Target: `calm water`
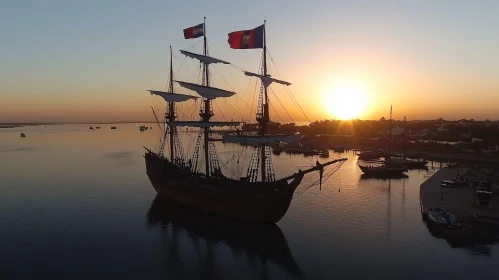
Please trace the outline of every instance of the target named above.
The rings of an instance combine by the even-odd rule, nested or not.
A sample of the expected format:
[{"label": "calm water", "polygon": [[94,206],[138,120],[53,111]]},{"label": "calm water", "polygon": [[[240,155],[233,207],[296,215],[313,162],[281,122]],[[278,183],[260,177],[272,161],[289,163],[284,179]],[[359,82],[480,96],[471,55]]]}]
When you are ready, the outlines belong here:
[{"label": "calm water", "polygon": [[[407,179],[387,181],[361,178],[354,155],[350,153],[338,155],[350,158],[321,188],[315,186],[294,199],[286,216],[274,227],[251,227],[238,223],[228,227],[217,219],[166,204],[159,200],[145,173],[142,146],[154,147],[157,143],[158,128],[140,133],[137,124],[127,124],[110,131],[110,125],[102,125],[100,130],[90,131],[87,125],[40,126],[0,130],[0,279],[115,279],[318,279],[346,278],[367,279],[379,278],[428,279],[499,279],[499,245],[480,245],[464,248],[454,248],[444,239],[433,236],[421,218],[419,207],[419,186],[424,179],[425,171],[411,171]],[[275,161],[278,176],[312,164],[316,159],[282,154]],[[228,154],[225,150],[248,149],[217,143],[221,158]],[[297,191],[311,185],[318,177],[308,176]],[[18,136],[23,131],[28,136],[23,139]],[[232,170],[239,163],[232,162]]]}]

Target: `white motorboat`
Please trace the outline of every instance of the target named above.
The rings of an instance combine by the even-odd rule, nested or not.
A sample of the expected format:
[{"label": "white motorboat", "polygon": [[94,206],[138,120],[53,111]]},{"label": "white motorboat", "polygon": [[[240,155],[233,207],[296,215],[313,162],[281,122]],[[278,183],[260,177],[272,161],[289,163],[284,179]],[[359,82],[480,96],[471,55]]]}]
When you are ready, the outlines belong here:
[{"label": "white motorboat", "polygon": [[433,206],[428,214],[428,218],[434,223],[438,225],[447,226],[453,226],[460,225],[457,223],[457,219],[455,215],[447,211],[442,208],[434,207]]}]

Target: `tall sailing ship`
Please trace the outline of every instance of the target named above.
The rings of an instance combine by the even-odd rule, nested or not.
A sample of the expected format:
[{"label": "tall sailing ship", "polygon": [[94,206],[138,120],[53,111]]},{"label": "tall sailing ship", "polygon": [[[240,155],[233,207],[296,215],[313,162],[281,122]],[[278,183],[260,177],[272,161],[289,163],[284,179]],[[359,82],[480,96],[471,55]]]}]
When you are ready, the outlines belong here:
[{"label": "tall sailing ship", "polygon": [[[270,122],[269,101],[267,90],[271,83],[278,83],[289,87],[290,83],[272,78],[267,72],[267,52],[265,30],[265,24],[251,30],[236,31],[229,34],[228,41],[232,49],[263,49],[261,73],[243,72],[247,76],[259,78],[261,83],[256,119],[259,125],[259,129],[257,135],[248,135],[241,133],[223,135],[223,142],[239,143],[254,146],[246,175],[238,178],[223,173],[210,131],[215,127],[238,127],[241,122],[222,122],[210,121],[214,114],[212,105],[213,99],[232,97],[234,92],[210,86],[210,64],[230,64],[229,62],[209,56],[207,52],[206,22],[183,30],[185,39],[203,37],[203,54],[198,54],[184,50],[180,51],[184,56],[200,61],[202,68],[202,84],[179,81],[175,81],[179,85],[196,93],[200,97],[175,93],[172,61],[170,57],[170,79],[168,91],[149,90],[151,94],[161,96],[167,103],[165,115],[166,124],[158,153],[146,148],[145,159],[147,174],[153,186],[159,195],[180,204],[196,209],[239,219],[267,223],[276,223],[284,216],[289,207],[295,191],[307,173],[319,171],[322,180],[325,167],[342,162],[347,159],[336,159],[321,164],[317,161],[315,165],[305,170],[299,170],[293,174],[280,178],[276,178],[272,162],[271,145],[280,142],[295,142],[301,139],[302,135],[272,135],[267,131]],[[179,120],[176,109],[178,103],[196,99],[201,99],[200,121]],[[192,127],[200,129],[191,159],[184,156],[178,127]],[[204,155],[204,168],[198,166],[199,155]]]}]

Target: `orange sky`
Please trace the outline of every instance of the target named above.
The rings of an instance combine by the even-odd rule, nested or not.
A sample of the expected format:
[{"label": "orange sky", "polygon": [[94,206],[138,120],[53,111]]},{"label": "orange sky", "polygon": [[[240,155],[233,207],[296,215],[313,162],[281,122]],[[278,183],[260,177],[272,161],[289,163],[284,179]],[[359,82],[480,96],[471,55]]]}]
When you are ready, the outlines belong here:
[{"label": "orange sky", "polygon": [[[183,40],[182,29],[202,22],[203,16],[207,16],[208,39],[211,55],[231,62],[238,67],[217,65],[212,71],[213,85],[238,92],[237,97],[216,102],[214,119],[223,119],[217,108],[222,108],[226,119],[241,120],[241,113],[235,114],[228,107],[245,111],[244,120],[254,121],[254,115],[249,114],[253,97],[252,81],[243,75],[240,70],[257,71],[262,50],[231,50],[226,43],[228,32],[257,27],[267,18],[268,47],[273,59],[269,61],[271,74],[293,83],[290,89],[306,113],[306,118],[280,85],[271,86],[292,117],[288,116],[273,94],[270,94],[272,119],[278,121],[301,121],[350,116],[365,119],[388,117],[390,104],[394,105],[394,118],[423,119],[442,117],[448,119],[472,118],[479,119],[499,119],[499,113],[495,106],[499,103],[499,61],[497,57],[499,35],[499,2],[461,4],[450,2],[418,1],[414,3],[401,3],[397,1],[365,2],[361,4],[320,1],[314,5],[292,0],[281,3],[267,3],[268,9],[256,12],[257,3],[237,3],[214,5],[195,1],[196,11],[190,9],[193,3],[120,4],[120,9],[115,9],[116,3],[89,2],[84,6],[63,1],[32,5],[28,8],[20,4],[10,3],[8,13],[0,13],[0,27],[0,36],[4,39],[0,49],[0,122],[82,122],[152,120],[151,99],[146,89],[166,89],[169,56],[168,46],[173,44],[176,79],[191,81],[198,66],[177,51],[183,49],[201,52],[202,39]],[[355,99],[349,92],[341,92],[344,87],[358,89]],[[222,6],[228,10],[244,10],[244,13],[234,14],[220,10]],[[176,86],[179,92],[193,94]],[[137,17],[137,12],[149,16]]]}]

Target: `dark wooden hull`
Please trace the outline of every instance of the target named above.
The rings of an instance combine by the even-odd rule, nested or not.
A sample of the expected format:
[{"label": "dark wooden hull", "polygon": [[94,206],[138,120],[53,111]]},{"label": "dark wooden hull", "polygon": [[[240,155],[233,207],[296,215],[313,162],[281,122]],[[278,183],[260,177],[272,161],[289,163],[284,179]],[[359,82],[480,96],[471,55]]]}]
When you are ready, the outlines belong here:
[{"label": "dark wooden hull", "polygon": [[239,219],[267,223],[276,223],[284,216],[288,209],[294,192],[303,178],[303,174],[298,173],[291,180],[279,180],[271,183],[257,182],[251,182],[226,178],[206,178],[201,174],[194,174],[173,165],[167,160],[149,151],[145,156],[147,175],[158,194],[177,203],[199,210]]}]

